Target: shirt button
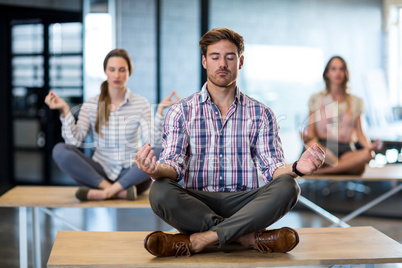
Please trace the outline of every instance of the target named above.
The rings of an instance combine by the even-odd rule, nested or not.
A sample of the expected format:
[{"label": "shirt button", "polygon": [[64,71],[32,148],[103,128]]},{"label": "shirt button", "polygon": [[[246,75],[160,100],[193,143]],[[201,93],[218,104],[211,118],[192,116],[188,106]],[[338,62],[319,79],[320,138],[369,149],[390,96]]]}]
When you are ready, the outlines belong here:
[{"label": "shirt button", "polygon": [[222,177],[220,177],[220,180],[222,180]]},{"label": "shirt button", "polygon": [[221,155],[220,153],[220,157],[223,157],[222,153]]},{"label": "shirt button", "polygon": [[218,114],[218,112],[215,112],[215,114]]}]

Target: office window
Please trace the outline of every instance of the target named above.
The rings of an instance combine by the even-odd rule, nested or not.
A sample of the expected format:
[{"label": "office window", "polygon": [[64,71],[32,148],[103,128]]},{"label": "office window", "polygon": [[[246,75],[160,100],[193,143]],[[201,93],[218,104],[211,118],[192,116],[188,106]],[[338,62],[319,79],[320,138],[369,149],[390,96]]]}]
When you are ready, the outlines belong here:
[{"label": "office window", "polygon": [[17,55],[12,58],[12,85],[15,87],[19,87],[23,86],[28,87],[42,87],[44,84],[43,74],[44,75],[43,63],[44,65],[43,56],[31,55],[21,56]]},{"label": "office window", "polygon": [[14,141],[13,148],[15,181],[42,183],[50,183],[51,162],[49,162],[51,149],[60,134],[56,136],[52,129],[55,123],[51,121],[52,112],[45,108],[44,99],[49,90],[53,90],[68,103],[72,106],[75,102],[82,103],[82,26],[81,22],[73,23],[46,23],[39,19],[34,19],[39,23],[32,23],[32,20],[25,20],[11,21],[11,68],[13,115],[13,131]]},{"label": "office window", "polygon": [[51,87],[58,87],[69,86],[82,87],[82,58],[79,56],[61,56],[57,57],[53,55],[50,59],[50,83]]},{"label": "office window", "polygon": [[82,52],[83,48],[82,35],[82,22],[69,22],[67,23],[54,23],[49,25],[49,87],[59,96],[65,99],[70,104],[74,103],[75,99],[81,99],[83,95],[83,59]]},{"label": "office window", "polygon": [[69,53],[82,53],[82,23],[76,22],[74,23],[57,23],[49,25],[49,47],[50,53],[54,54]]},{"label": "office window", "polygon": [[50,77],[49,85],[59,96],[68,98],[73,97],[82,97],[83,80],[82,43],[82,24],[78,22],[72,22],[70,23],[54,23],[49,26],[49,51],[51,56],[49,58],[49,79]]},{"label": "office window", "polygon": [[12,40],[13,38],[12,47],[12,53],[16,54],[20,54],[29,53],[27,54],[42,53],[43,51],[44,45],[43,41],[44,25],[39,23],[38,24],[34,24],[14,25],[12,28]]}]

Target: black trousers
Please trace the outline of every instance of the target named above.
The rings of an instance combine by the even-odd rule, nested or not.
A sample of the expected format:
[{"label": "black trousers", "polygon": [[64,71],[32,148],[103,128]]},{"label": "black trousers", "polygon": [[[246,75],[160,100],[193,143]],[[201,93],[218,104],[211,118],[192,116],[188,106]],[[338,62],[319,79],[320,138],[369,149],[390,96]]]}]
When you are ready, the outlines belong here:
[{"label": "black trousers", "polygon": [[281,175],[268,184],[254,190],[239,192],[209,192],[190,190],[185,189],[176,182],[170,179],[159,179],[155,180],[151,187],[149,198],[152,209],[159,217],[182,233],[189,234],[211,230],[217,232],[219,239],[219,246],[234,241],[242,236],[265,228],[277,221],[291,210],[296,203],[300,193],[300,189],[295,178],[289,175]]}]

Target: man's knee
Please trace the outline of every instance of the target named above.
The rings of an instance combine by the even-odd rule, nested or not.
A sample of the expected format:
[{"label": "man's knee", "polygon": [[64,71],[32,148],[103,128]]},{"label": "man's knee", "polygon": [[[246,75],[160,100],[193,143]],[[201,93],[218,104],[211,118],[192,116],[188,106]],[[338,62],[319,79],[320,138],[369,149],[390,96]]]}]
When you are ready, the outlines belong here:
[{"label": "man's knee", "polygon": [[299,186],[296,180],[293,176],[286,174],[285,174],[278,176],[275,180],[280,184],[279,191],[280,191],[285,195],[289,195],[289,197],[293,197],[294,196],[298,197],[301,191]]},{"label": "man's knee", "polygon": [[149,199],[152,207],[157,207],[161,204],[164,206],[170,206],[168,205],[176,206],[177,201],[177,198],[175,198],[177,192],[173,190],[176,188],[173,184],[177,183],[171,180],[172,179],[164,178],[159,178],[161,179],[157,179],[152,183],[151,188],[149,194]]}]

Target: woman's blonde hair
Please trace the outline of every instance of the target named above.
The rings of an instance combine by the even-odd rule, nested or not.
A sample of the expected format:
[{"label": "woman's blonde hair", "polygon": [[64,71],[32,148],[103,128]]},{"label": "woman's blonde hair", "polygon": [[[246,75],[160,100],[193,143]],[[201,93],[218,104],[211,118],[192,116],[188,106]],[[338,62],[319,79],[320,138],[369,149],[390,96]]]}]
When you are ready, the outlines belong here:
[{"label": "woman's blonde hair", "polygon": [[[101,92],[99,97],[98,106],[97,117],[95,123],[95,130],[101,137],[103,136],[100,130],[100,126],[103,126],[107,124],[109,118],[111,101],[110,96],[108,90],[108,83],[106,79],[101,85]],[[126,50],[122,49],[114,49],[107,54],[105,58],[103,64],[103,68],[105,72],[108,62],[111,57],[120,57],[126,60],[128,67],[129,74],[130,76],[133,70],[133,65],[131,60]]]}]

